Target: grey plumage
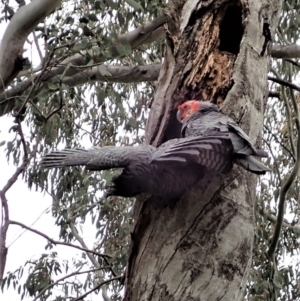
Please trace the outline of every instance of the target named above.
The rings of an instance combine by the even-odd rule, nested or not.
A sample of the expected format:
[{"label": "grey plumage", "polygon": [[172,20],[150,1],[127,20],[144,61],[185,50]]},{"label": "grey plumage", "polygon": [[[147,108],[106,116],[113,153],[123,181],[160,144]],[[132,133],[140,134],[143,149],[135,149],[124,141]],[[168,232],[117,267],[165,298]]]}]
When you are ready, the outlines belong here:
[{"label": "grey plumage", "polygon": [[[263,174],[270,169],[260,162],[251,156],[264,157],[268,157],[268,153],[262,150],[255,148],[248,136],[231,118],[219,112],[217,106],[209,102],[200,102],[200,105],[196,112],[190,113],[193,111],[189,111],[189,117],[183,120],[182,134],[183,137],[204,136],[209,136],[215,134],[229,134],[233,147],[233,152],[232,161],[247,170],[257,174]],[[197,101],[189,101],[178,107],[183,111],[187,109],[188,106],[192,107],[192,103]],[[180,117],[185,112],[179,112],[178,116]],[[188,104],[185,107],[184,104]]]},{"label": "grey plumage", "polygon": [[123,168],[122,173],[113,179],[111,187],[106,191],[106,196],[115,195],[130,197],[143,193],[148,193],[158,196],[168,198],[175,198],[179,197],[191,186],[196,183],[204,177],[228,171],[232,167],[229,158],[233,150],[229,135],[220,133],[207,137],[192,137],[175,139],[168,141],[157,148],[149,145],[114,147],[116,146],[95,147],[89,150],[81,149],[67,149],[60,151],[55,151],[48,154],[43,158],[40,164],[44,168],[66,167],[71,166],[83,165],[89,170],[104,170],[114,168]]}]

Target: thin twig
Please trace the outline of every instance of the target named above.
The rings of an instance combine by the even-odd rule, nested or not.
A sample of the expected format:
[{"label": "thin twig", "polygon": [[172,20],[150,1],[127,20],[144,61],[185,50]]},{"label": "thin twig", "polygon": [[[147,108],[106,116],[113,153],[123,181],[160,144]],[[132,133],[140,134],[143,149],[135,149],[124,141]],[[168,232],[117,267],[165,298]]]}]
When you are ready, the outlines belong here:
[{"label": "thin twig", "polygon": [[291,59],[286,59],[284,60],[290,63],[299,68],[300,68],[300,64],[297,62]]},{"label": "thin twig", "polygon": [[[286,92],[283,86],[281,86],[282,94],[282,99],[284,102],[286,109],[287,118],[287,122],[289,130],[289,137],[291,146],[291,150],[294,155],[296,154],[296,148],[294,142],[294,138],[292,122],[292,116],[290,107],[289,103],[287,99]],[[278,73],[272,67],[271,71],[275,74],[278,79],[280,79],[280,77]]]},{"label": "thin twig", "polygon": [[17,116],[16,119],[17,119],[18,127],[18,131],[23,149],[24,154],[23,161],[24,162],[27,164],[28,162],[28,153],[26,143],[24,136],[23,130],[22,128],[20,116]]},{"label": "thin twig", "polygon": [[38,300],[44,293],[46,291],[52,287],[53,287],[60,282],[66,279],[76,275],[76,276],[82,274],[96,272],[100,269],[105,269],[108,267],[101,267],[103,268],[92,269],[90,270],[80,271],[80,269],[77,271],[69,274],[57,280],[44,288],[43,289],[33,300],[34,301]]},{"label": "thin twig", "polygon": [[18,124],[18,129],[21,140],[24,150],[24,155],[22,164],[18,167],[14,174],[9,179],[6,184],[0,192],[1,206],[3,209],[4,218],[2,217],[0,233],[0,273],[0,279],[4,278],[3,277],[6,260],[7,251],[6,242],[6,237],[9,225],[9,216],[8,201],[6,197],[6,193],[12,186],[17,180],[19,176],[26,168],[31,159],[35,156],[40,139],[39,135],[36,140],[36,145],[34,146],[30,157],[28,159],[28,154],[26,146],[26,142],[24,136],[21,125],[21,121],[19,117],[20,116],[16,116]]},{"label": "thin twig", "polygon": [[36,110],[45,121],[46,118],[37,106],[34,102],[30,101],[30,103]]},{"label": "thin twig", "polygon": [[[280,235],[284,214],[285,202],[286,196],[290,188],[298,174],[299,169],[300,165],[300,118],[297,103],[293,103],[296,117],[295,121],[298,134],[297,145],[297,157],[296,162],[291,172],[282,186],[279,194],[278,213],[277,221],[275,227],[273,235],[270,246],[268,252],[269,257],[273,259],[278,242]],[[292,96],[292,101],[294,102],[295,99]],[[292,88],[290,93],[293,93]]]},{"label": "thin twig", "polygon": [[274,164],[276,171],[279,181],[280,185],[282,182],[280,174],[279,169],[277,162],[277,161],[272,150],[272,148],[270,144],[267,140],[263,138],[264,143],[266,144],[270,152],[274,162]]},{"label": "thin twig", "polygon": [[1,192],[4,194],[9,190],[16,181],[21,173],[24,171],[28,163],[23,161],[21,165],[20,165],[12,176],[7,182],[5,186],[3,188]]},{"label": "thin twig", "polygon": [[37,51],[39,55],[41,62],[43,62],[43,56],[39,45],[38,40],[36,36],[35,31],[32,32],[36,48],[37,48]]},{"label": "thin twig", "polygon": [[267,125],[264,125],[264,127],[268,132],[274,139],[277,143],[289,153],[292,158],[295,164],[296,159],[295,158],[295,157],[289,149],[280,141],[279,140],[278,138],[271,130]]},{"label": "thin twig", "polygon": [[[110,60],[121,56],[117,50],[116,45],[126,42],[131,43],[132,49],[136,49],[142,45],[150,43],[156,40],[163,36],[164,30],[164,24],[166,21],[166,17],[162,15],[147,23],[137,28],[132,31],[122,34],[113,41],[109,47],[109,51],[111,55]],[[60,75],[62,71],[58,67],[57,70],[48,70],[45,72],[47,67],[53,56],[56,50],[62,48],[66,47],[68,48],[72,45],[77,43],[77,41],[72,41],[74,42],[61,45],[56,47],[49,56],[46,64],[41,73],[37,75],[31,77],[25,84],[23,83],[11,89],[13,91],[5,91],[2,93],[0,93],[0,105],[4,105],[9,102],[14,102],[17,96],[25,92],[33,82],[37,82],[42,78],[43,81]],[[65,57],[68,62],[78,63],[78,65],[85,65],[84,56],[80,59],[81,54],[76,54],[68,58]],[[95,62],[104,62],[109,59],[105,56],[100,55],[95,57]],[[0,77],[0,84],[2,80]],[[60,61],[64,61],[61,58]],[[47,58],[47,52],[46,55]]]},{"label": "thin twig", "polygon": [[70,65],[67,65],[63,73],[60,78],[59,87],[60,100],[60,104],[58,108],[53,111],[46,117],[45,121],[49,120],[52,116],[61,110],[63,106],[63,96],[62,85],[62,81],[66,73],[70,67]]},{"label": "thin twig", "polygon": [[[275,224],[277,221],[277,216],[269,212],[261,206],[257,206],[258,210],[258,211],[261,215],[266,217],[268,220],[269,221]],[[282,227],[298,232],[300,231],[300,226],[293,226],[292,224],[285,220],[282,224]]]},{"label": "thin twig", "polygon": [[[72,232],[72,233],[76,239],[83,247],[87,248],[87,247],[84,241],[80,235],[79,234],[74,224],[75,223],[69,222],[69,226]],[[88,253],[87,254],[87,255],[91,262],[95,267],[100,267],[99,263],[95,258],[95,257]],[[110,299],[107,294],[107,289],[105,285],[104,286],[102,289],[102,296],[104,300],[105,301],[110,301]],[[102,281],[104,280],[104,276],[103,272],[99,270],[97,274],[97,275],[101,282]]]},{"label": "thin twig", "polygon": [[268,93],[268,97],[272,97],[280,99],[280,93],[276,91],[269,91]]},{"label": "thin twig", "polygon": [[280,78],[276,78],[274,77],[268,76],[268,80],[270,80],[277,83],[285,86],[295,90],[299,92],[300,92],[300,87],[294,84]]},{"label": "thin twig", "polygon": [[292,120],[293,120],[290,106],[284,88],[282,88],[282,98],[285,104],[287,118],[287,122],[289,131],[289,138],[291,146],[291,150],[294,155],[295,157],[296,155],[296,147],[294,141],[295,140],[294,135]]},{"label": "thin twig", "polygon": [[[25,100],[22,104],[17,114],[15,115],[17,116],[21,115],[21,113],[26,105],[30,100],[30,98],[33,92],[37,86],[39,83],[40,85],[40,80],[44,75],[49,65],[53,55],[54,55],[54,52],[52,50],[52,55],[50,55],[48,60],[45,65],[41,73],[37,75],[33,81],[32,82],[32,86],[30,90],[28,95],[27,95]],[[2,101],[0,104],[4,103],[6,101]]]},{"label": "thin twig", "polygon": [[123,278],[123,276],[119,276],[112,278],[104,281],[100,283],[100,284],[96,286],[92,289],[86,293],[77,298],[71,300],[74,301],[80,301],[84,300],[84,298],[94,291],[98,289],[102,286],[113,281],[118,280]]},{"label": "thin twig", "polygon": [[[111,272],[114,277],[118,276],[111,265],[110,261],[109,261],[108,257],[103,257],[103,259],[105,262],[109,267],[109,271]],[[92,209],[100,204],[101,200],[92,205],[85,213],[86,214]],[[80,237],[76,229],[74,231],[73,227],[69,226],[71,227],[72,234],[73,233],[75,238],[77,239],[79,236]],[[79,237],[79,242],[83,245],[81,246],[85,247],[87,250],[87,246],[84,244],[83,240],[81,241]],[[45,191],[50,196],[53,198],[55,198],[46,188]],[[70,218],[74,219],[78,217],[77,215],[72,215],[72,217]],[[93,260],[91,257],[90,260]],[[73,214],[73,211],[72,212]]]},{"label": "thin twig", "polygon": [[22,223],[16,221],[10,220],[9,223],[10,224],[18,225],[26,229],[43,237],[53,244],[56,245],[62,245],[75,248],[86,252],[89,253],[91,253],[98,256],[106,258],[105,257],[111,258],[111,256],[107,254],[99,253],[95,251],[85,248],[65,242],[57,241],[51,238],[45,234],[37,230],[31,228],[27,226]]},{"label": "thin twig", "polygon": [[9,217],[9,213],[8,202],[4,191],[2,190],[0,193],[1,206],[3,209],[2,214],[2,218],[1,223],[2,227],[0,227],[1,232],[0,233],[0,280],[4,279],[3,278],[6,262],[7,253],[6,240],[7,233],[9,224],[8,221]]}]

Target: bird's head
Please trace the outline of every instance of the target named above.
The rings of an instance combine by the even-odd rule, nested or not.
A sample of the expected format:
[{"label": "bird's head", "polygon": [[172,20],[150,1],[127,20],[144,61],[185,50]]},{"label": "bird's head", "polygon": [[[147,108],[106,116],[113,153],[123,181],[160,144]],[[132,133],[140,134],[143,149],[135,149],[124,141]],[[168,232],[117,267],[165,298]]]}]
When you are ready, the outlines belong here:
[{"label": "bird's head", "polygon": [[214,111],[218,111],[218,107],[214,104],[210,102],[206,101],[201,102],[197,100],[189,100],[184,102],[178,106],[177,117],[178,121],[182,123],[183,123],[192,115],[196,112],[199,111],[208,111],[206,110]]}]

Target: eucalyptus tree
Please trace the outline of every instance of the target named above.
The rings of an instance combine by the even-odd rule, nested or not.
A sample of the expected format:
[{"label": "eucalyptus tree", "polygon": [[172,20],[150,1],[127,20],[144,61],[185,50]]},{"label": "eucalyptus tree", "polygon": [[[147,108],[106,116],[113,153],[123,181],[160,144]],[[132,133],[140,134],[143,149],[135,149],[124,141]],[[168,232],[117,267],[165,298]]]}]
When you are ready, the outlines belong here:
[{"label": "eucalyptus tree", "polygon": [[[14,122],[15,139],[2,143],[2,156],[7,155],[16,166],[16,171],[1,191],[2,212],[0,272],[3,290],[13,283],[25,299],[27,294],[36,300],[81,300],[93,292],[101,294],[104,300],[227,300],[294,300],[300,297],[298,263],[295,258],[299,244],[299,190],[298,177],[300,146],[298,105],[300,88],[296,85],[300,51],[298,45],[298,1],[252,0],[247,1],[209,0],[140,1],[134,0],[72,1],[34,0],[29,3],[18,1],[18,8],[5,1],[0,21],[8,23],[0,44],[0,114],[9,116]],[[260,144],[272,154],[266,163],[273,171],[260,179],[236,167],[226,176],[217,178],[205,185],[197,185],[172,207],[151,195],[142,195],[134,199],[111,197],[103,198],[102,190],[113,175],[109,172],[93,173],[78,168],[44,171],[37,165],[42,155],[56,148],[96,145],[131,145],[145,143],[157,146],[170,139],[180,136],[180,126],[176,120],[176,107],[186,99],[211,100],[221,108],[222,112],[234,119],[249,135],[253,143]],[[29,187],[49,193],[53,197],[52,213],[60,230],[59,240],[54,240],[42,232],[10,219],[7,192],[21,174]],[[60,243],[83,251],[83,260],[74,259],[62,266],[55,251],[27,263],[30,267],[4,273],[6,260],[11,260],[5,244],[8,228],[18,225],[47,239],[47,249]],[[93,250],[88,249],[78,229],[87,216],[91,216],[97,233]],[[60,295],[53,289],[61,284],[65,292]],[[73,278],[79,275],[87,275],[81,284]],[[61,270],[76,266],[76,271],[68,274]],[[295,263],[286,262],[286,256]],[[20,276],[27,273],[25,281]],[[81,270],[87,264],[89,270]],[[24,136],[25,129],[31,133]]]}]

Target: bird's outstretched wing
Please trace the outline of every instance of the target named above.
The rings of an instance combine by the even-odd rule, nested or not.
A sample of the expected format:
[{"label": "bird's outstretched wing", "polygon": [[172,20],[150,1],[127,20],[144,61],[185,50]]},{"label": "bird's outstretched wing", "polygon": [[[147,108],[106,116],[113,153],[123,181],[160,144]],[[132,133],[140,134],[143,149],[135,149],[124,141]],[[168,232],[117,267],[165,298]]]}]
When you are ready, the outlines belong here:
[{"label": "bird's outstretched wing", "polygon": [[169,164],[178,164],[179,168],[181,164],[193,164],[200,165],[212,170],[222,171],[230,165],[231,167],[233,148],[229,134],[220,134],[216,135],[212,135],[208,137],[198,136],[171,140],[164,144],[159,149],[152,157],[150,163],[155,164],[160,164],[164,163]]},{"label": "bird's outstretched wing", "polygon": [[94,147],[90,149],[84,149],[80,148],[76,149],[66,149],[59,151],[54,151],[48,154],[41,160],[40,165],[44,168],[50,168],[74,166],[85,166],[89,170],[103,170],[121,167],[126,167],[133,161],[138,159],[146,161],[150,160],[152,154],[155,150],[155,148],[151,146],[138,146],[134,147],[130,146],[122,146],[118,147],[114,146],[106,146],[102,147]]}]

